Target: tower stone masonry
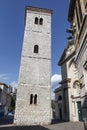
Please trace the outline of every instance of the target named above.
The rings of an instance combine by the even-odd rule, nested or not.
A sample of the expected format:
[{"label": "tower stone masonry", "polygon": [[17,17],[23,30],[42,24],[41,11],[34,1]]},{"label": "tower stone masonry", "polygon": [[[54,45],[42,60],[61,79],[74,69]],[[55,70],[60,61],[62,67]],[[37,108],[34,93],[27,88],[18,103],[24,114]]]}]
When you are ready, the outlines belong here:
[{"label": "tower stone masonry", "polygon": [[16,105],[15,115],[14,119],[14,123],[17,125],[42,125],[51,123],[51,117],[52,119],[51,110],[51,19],[52,11],[48,9],[37,8],[35,7],[26,7],[26,17],[25,26],[24,37],[22,53],[21,59],[21,63],[20,68],[18,85]]}]

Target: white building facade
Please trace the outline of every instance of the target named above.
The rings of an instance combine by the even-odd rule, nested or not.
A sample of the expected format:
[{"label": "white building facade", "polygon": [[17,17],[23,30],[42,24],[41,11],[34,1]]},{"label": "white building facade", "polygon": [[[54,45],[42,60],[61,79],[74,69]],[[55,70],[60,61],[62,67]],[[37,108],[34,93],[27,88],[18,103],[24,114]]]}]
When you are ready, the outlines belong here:
[{"label": "white building facade", "polygon": [[7,84],[0,82],[0,116],[2,116],[7,115],[9,107],[10,107],[11,101],[11,96],[9,90],[9,86]]},{"label": "white building facade", "polygon": [[[66,31],[70,33],[71,33],[68,39],[69,41],[68,45],[65,49],[61,58],[60,59],[59,64],[61,67],[62,81],[60,82],[62,90],[64,90],[64,85],[66,88],[67,93],[66,93],[65,97],[68,97],[61,100],[63,100],[63,104],[67,104],[67,112],[65,117],[63,111],[62,114],[65,120],[74,121],[81,121],[85,120],[86,123],[87,121],[87,0],[70,0],[69,11],[68,15],[68,19],[71,24],[71,28]],[[62,108],[66,110],[66,106],[62,106],[64,107]],[[56,93],[60,93],[56,90],[55,91]],[[72,37],[72,39],[69,38]],[[56,111],[58,111],[57,108]],[[64,82],[67,81],[69,82]]]}]

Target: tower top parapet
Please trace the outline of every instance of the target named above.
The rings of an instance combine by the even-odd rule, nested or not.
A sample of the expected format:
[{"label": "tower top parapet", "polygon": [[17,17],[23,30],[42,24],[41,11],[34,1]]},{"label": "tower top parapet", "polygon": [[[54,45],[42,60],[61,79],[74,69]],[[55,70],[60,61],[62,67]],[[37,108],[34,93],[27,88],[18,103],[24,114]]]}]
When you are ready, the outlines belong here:
[{"label": "tower top parapet", "polygon": [[26,5],[26,10],[34,11],[47,13],[51,13],[51,15],[53,11],[50,9],[46,9],[37,7],[27,6]]}]

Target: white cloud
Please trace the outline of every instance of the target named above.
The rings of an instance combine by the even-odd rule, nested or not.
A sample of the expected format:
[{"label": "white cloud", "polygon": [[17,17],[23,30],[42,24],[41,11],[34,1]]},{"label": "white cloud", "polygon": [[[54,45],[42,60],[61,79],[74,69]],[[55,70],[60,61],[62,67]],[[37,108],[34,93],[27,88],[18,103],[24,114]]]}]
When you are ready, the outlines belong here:
[{"label": "white cloud", "polygon": [[8,80],[9,78],[8,74],[0,74],[0,81],[3,80]]},{"label": "white cloud", "polygon": [[13,88],[17,88],[18,84],[14,81],[11,83],[10,84]]},{"label": "white cloud", "polygon": [[61,80],[61,75],[59,74],[54,74],[51,78],[51,97],[53,100],[55,96],[54,91],[55,89],[59,87],[59,83]]},{"label": "white cloud", "polygon": [[53,89],[54,89],[59,86],[59,82],[61,81],[61,75],[59,74],[54,74],[51,79],[52,90]]}]

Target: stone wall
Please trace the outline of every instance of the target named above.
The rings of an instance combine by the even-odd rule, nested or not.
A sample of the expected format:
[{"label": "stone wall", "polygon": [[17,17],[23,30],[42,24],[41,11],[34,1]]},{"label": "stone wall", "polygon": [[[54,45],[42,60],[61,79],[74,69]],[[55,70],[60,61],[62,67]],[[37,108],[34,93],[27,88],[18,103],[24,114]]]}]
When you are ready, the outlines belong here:
[{"label": "stone wall", "polygon": [[[17,96],[16,107],[14,123],[18,125],[39,125],[47,124],[51,123],[51,87],[50,83],[51,79],[51,13],[42,11],[40,12],[41,8],[39,11],[34,9],[32,12],[32,10],[28,8],[28,10],[26,10],[26,24],[25,29],[23,46],[22,53],[21,63],[20,68],[19,79],[19,83],[17,92]],[[43,18],[43,25],[35,24],[35,20],[36,16],[38,19]],[[38,47],[38,53],[34,53],[34,46],[37,45]],[[33,97],[33,103],[31,104],[30,102],[31,98],[30,100],[31,93]],[[37,103],[34,104],[34,100],[36,94],[37,96]]]}]

